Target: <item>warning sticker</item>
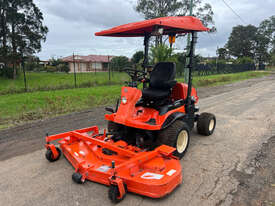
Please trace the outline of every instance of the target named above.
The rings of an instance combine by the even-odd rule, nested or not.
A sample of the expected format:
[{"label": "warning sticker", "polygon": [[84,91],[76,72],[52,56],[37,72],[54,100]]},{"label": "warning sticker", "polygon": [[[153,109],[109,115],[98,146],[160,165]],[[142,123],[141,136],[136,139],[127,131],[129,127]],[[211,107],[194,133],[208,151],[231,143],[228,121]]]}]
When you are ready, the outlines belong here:
[{"label": "warning sticker", "polygon": [[106,165],[102,165],[102,166],[96,169],[97,171],[106,172],[110,169],[110,167]]},{"label": "warning sticker", "polygon": [[163,176],[164,175],[153,173],[148,172],[144,173],[141,177],[141,178],[146,179],[157,179],[158,180],[162,178]]},{"label": "warning sticker", "polygon": [[176,171],[177,170],[172,169],[166,173],[168,176],[172,176]]}]

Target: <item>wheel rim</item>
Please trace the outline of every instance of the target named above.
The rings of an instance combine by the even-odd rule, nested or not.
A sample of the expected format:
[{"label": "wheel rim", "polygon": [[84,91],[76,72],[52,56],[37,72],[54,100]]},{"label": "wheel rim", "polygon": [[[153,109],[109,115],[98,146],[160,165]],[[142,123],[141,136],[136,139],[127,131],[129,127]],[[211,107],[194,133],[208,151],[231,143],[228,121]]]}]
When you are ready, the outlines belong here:
[{"label": "wheel rim", "polygon": [[211,119],[209,125],[209,131],[211,132],[214,128],[215,123],[214,119]]},{"label": "wheel rim", "polygon": [[177,151],[180,153],[184,152],[187,147],[188,141],[188,132],[186,130],[182,130],[179,134],[178,136],[177,143]]}]

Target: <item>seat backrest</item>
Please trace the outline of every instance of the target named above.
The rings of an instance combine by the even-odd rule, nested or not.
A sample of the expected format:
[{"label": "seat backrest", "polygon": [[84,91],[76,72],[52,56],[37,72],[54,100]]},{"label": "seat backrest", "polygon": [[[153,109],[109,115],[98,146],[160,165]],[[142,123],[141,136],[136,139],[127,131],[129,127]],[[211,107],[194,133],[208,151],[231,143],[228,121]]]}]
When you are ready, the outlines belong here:
[{"label": "seat backrest", "polygon": [[153,70],[150,74],[150,86],[151,88],[164,89],[169,89],[169,85],[165,83],[167,82],[175,79],[176,71],[176,67],[175,63],[171,62],[160,62],[155,65]]}]

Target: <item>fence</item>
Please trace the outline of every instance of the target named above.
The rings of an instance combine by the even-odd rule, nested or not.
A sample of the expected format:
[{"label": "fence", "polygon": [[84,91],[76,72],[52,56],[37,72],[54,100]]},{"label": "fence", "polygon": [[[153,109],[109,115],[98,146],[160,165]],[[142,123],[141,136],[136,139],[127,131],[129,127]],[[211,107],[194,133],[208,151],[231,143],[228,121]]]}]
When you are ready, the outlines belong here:
[{"label": "fence", "polygon": [[[111,70],[109,71],[100,71],[84,73],[75,73],[53,72],[26,72],[26,75],[21,74],[16,80],[12,80],[6,79],[0,77],[0,95],[14,93],[19,93],[39,91],[45,91],[66,89],[81,88],[101,86],[108,85],[120,85],[129,80],[128,75],[124,72],[116,72]],[[193,75],[196,76],[203,76],[217,74],[237,73],[238,72],[251,71],[256,69],[256,66],[253,64],[215,64],[217,65],[209,64],[199,64],[194,66]],[[183,65],[177,65],[177,76],[178,78],[183,76]]]},{"label": "fence", "polygon": [[194,71],[194,75],[203,76],[208,75],[221,74],[236,73],[241,72],[257,70],[255,64],[223,64],[217,63],[216,65],[210,64],[199,64],[195,66]]}]

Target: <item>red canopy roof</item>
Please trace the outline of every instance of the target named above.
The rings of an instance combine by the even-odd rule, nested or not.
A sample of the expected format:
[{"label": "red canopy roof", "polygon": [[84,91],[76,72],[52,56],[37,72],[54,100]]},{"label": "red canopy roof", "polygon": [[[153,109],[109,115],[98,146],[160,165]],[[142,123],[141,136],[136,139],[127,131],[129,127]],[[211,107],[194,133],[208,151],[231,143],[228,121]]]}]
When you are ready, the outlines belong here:
[{"label": "red canopy roof", "polygon": [[192,16],[178,16],[176,17],[162,17],[154,19],[146,20],[138,22],[126,24],[112,28],[110,29],[95,33],[96,36],[102,36],[125,37],[131,37],[144,36],[146,32],[147,33],[151,33],[157,26],[161,26],[164,30],[163,34],[166,35],[168,34],[183,33],[194,31],[208,31],[209,29],[203,26],[202,22],[197,18]]}]

